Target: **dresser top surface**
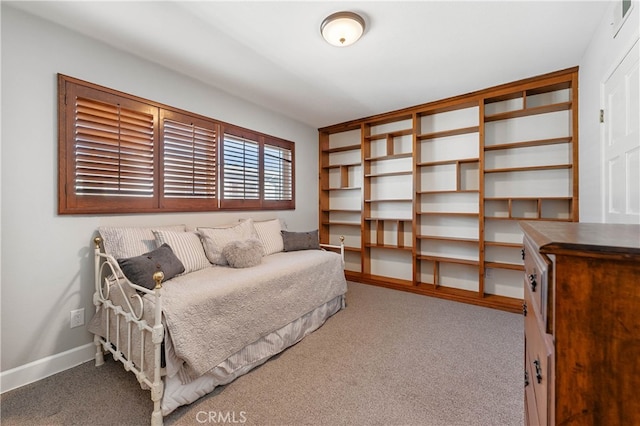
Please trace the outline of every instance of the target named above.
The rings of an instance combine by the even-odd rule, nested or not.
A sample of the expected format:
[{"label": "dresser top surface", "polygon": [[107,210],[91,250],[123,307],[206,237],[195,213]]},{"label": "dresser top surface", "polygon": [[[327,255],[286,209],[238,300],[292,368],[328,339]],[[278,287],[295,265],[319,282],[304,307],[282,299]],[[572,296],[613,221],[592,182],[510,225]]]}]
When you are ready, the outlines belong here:
[{"label": "dresser top surface", "polygon": [[619,224],[586,223],[531,221],[524,221],[519,224],[529,238],[534,242],[542,253],[556,254],[568,251],[578,251],[595,254],[620,254],[635,258],[640,257],[640,225]]}]

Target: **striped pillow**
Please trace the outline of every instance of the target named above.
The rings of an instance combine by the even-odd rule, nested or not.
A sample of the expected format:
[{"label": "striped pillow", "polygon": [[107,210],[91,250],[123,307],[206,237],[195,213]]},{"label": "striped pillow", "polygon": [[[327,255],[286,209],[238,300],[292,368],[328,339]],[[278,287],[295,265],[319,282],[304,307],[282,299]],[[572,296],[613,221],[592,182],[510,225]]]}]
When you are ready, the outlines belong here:
[{"label": "striped pillow", "polygon": [[141,255],[155,250],[159,245],[154,237],[153,230],[164,230],[178,232],[183,232],[187,229],[185,225],[175,225],[171,226],[147,227],[120,227],[104,226],[97,228],[103,240],[103,245],[105,253],[113,256],[116,260],[129,258]]},{"label": "striped pillow", "polygon": [[274,253],[280,252],[284,250],[284,245],[283,238],[281,234],[282,227],[280,219],[274,219],[272,220],[263,221],[257,222],[259,221],[254,222],[254,227],[258,235],[259,239],[262,243],[264,247],[264,252],[266,256]]},{"label": "striped pillow", "polygon": [[211,266],[204,252],[202,244],[198,235],[194,232],[175,232],[163,230],[153,230],[158,245],[166,244],[170,246],[174,253],[183,264],[185,269],[184,273],[179,275],[183,275]]}]

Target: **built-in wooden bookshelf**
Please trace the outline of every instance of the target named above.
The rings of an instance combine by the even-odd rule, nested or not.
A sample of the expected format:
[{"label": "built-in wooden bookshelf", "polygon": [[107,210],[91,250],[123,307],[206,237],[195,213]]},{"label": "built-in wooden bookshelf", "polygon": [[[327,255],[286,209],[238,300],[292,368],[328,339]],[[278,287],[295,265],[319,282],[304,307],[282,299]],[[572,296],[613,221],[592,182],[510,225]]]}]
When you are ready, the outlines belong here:
[{"label": "built-in wooden bookshelf", "polygon": [[320,153],[320,240],[335,244],[343,234],[347,248],[346,273],[348,279],[513,311],[520,311],[522,297],[522,235],[518,220],[578,221],[577,67],[459,96],[319,129]]}]

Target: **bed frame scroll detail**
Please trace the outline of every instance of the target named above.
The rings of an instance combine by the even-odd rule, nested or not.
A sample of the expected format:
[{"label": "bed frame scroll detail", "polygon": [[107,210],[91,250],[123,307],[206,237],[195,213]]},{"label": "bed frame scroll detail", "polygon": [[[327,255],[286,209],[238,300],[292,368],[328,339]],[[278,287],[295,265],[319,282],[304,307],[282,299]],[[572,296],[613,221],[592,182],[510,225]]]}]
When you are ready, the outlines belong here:
[{"label": "bed frame scroll detail", "polygon": [[[106,337],[94,335],[94,343],[96,347],[95,363],[97,367],[104,364],[104,353],[110,352],[115,360],[121,362],[127,371],[132,371],[141,385],[150,389],[154,408],[151,418],[151,424],[155,426],[162,425],[161,402],[164,389],[162,378],[161,357],[162,343],[164,339],[164,328],[162,324],[162,301],[160,292],[164,275],[161,271],[154,273],[153,278],[156,284],[153,290],[131,283],[124,275],[115,259],[101,251],[102,238],[96,236],[94,240],[95,280],[95,291],[93,301],[97,312],[100,308],[106,310],[104,314],[106,318]],[[154,303],[154,323],[150,324],[143,319],[144,309],[144,302],[139,292],[152,295]],[[144,357],[145,340],[148,335],[153,345],[153,355],[154,363],[151,377],[145,372]],[[113,304],[108,295],[113,287],[121,293],[126,304],[125,308]],[[140,343],[139,348],[132,348],[132,333],[136,327],[140,336]],[[135,349],[140,351],[140,365],[136,366],[132,360],[132,354]],[[112,336],[109,311],[115,318],[115,336]],[[125,336],[121,336],[122,320],[126,328]],[[126,287],[130,289],[131,296],[127,297]],[[136,310],[130,300],[136,300]]]}]

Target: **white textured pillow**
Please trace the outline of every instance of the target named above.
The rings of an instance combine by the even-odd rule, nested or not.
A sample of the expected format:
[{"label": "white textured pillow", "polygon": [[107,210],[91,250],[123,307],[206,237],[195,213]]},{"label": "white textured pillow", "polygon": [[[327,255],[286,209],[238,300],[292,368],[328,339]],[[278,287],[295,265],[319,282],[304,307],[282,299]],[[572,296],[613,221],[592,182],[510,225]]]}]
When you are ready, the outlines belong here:
[{"label": "white textured pillow", "polygon": [[259,239],[264,247],[264,252],[266,256],[274,253],[284,251],[284,245],[281,233],[282,227],[280,219],[274,219],[272,220],[254,222],[254,226]]},{"label": "white textured pillow", "polygon": [[159,245],[168,244],[171,248],[178,259],[183,263],[185,270],[182,275],[202,269],[211,266],[204,252],[202,244],[198,235],[193,232],[176,232],[161,230],[152,230]]},{"label": "white textured pillow", "polygon": [[261,263],[263,252],[263,248],[262,243],[257,239],[252,238],[242,241],[233,241],[229,243],[223,248],[222,253],[229,265],[234,268],[245,268],[255,266]]},{"label": "white textured pillow", "polygon": [[176,225],[172,226],[150,227],[118,227],[104,226],[97,228],[103,240],[104,252],[111,255],[116,259],[123,259],[138,256],[152,251],[159,247],[152,230],[164,230],[178,232],[183,232],[187,229],[185,225]]},{"label": "white textured pillow", "polygon": [[234,225],[222,227],[204,228],[196,228],[202,239],[206,255],[211,263],[219,265],[226,265],[228,263],[223,254],[223,248],[232,241],[241,241],[257,237],[256,231],[254,227],[253,221],[250,219]]}]

